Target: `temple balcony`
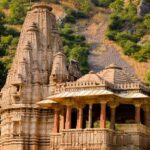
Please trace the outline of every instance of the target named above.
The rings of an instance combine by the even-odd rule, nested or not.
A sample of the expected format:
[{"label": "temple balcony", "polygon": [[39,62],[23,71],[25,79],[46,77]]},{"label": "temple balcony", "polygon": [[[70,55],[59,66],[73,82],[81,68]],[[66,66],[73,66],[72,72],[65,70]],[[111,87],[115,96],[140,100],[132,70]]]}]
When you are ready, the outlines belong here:
[{"label": "temple balcony", "polygon": [[105,128],[106,129],[97,128],[77,129],[66,129],[59,132],[61,133],[55,133],[51,134],[50,139],[50,150],[54,150],[52,149],[59,150],[92,150],[112,150],[112,146],[115,150],[132,149],[130,148],[136,149],[136,147],[140,147],[142,149],[146,149],[150,148],[150,128],[147,127],[141,124],[119,124],[118,126],[117,124],[118,130],[113,130]]}]

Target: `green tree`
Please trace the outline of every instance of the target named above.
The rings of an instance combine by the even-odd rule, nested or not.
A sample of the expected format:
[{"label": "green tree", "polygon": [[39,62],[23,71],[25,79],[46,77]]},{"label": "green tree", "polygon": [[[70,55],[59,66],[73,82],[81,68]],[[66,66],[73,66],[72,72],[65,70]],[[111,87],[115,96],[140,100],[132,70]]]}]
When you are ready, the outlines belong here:
[{"label": "green tree", "polygon": [[125,18],[129,21],[133,21],[134,22],[137,18],[137,8],[133,3],[131,0],[128,6],[125,10],[124,18]]},{"label": "green tree", "polygon": [[139,61],[146,61],[150,59],[150,44],[145,44],[145,45],[141,47],[140,51],[137,53],[136,53],[134,57]]},{"label": "green tree", "polygon": [[148,30],[149,34],[150,32],[150,13],[146,15],[145,14],[144,20],[144,24]]},{"label": "green tree", "polygon": [[27,4],[29,4],[25,1],[27,0],[20,1],[22,0],[12,0],[10,4],[10,13],[9,22],[13,24],[22,24],[26,15],[27,9]]},{"label": "green tree", "polygon": [[79,61],[80,66],[81,70],[82,73],[84,74],[88,72],[89,71],[88,62],[87,63],[89,50],[89,44],[88,46],[85,42],[85,37],[81,35],[74,32],[71,25],[67,23],[65,24],[60,28],[60,32],[63,40],[64,47],[64,51],[66,55],[68,58],[68,60],[74,59],[78,61]]},{"label": "green tree", "polygon": [[114,2],[110,4],[110,8],[117,13],[121,13],[124,8],[124,1],[122,0],[115,0]]},{"label": "green tree", "polygon": [[112,14],[109,19],[109,29],[112,30],[118,30],[122,29],[124,21],[123,17],[122,19],[121,16],[115,13],[116,14]]},{"label": "green tree", "polygon": [[126,41],[131,40],[129,41],[135,42],[135,43],[139,41],[138,35],[137,37],[135,34],[131,34],[130,32],[124,31],[122,32],[118,32],[116,35],[116,39],[121,46],[124,46],[126,43]]},{"label": "green tree", "polygon": [[107,7],[113,2],[115,1],[113,0],[92,0],[93,3],[98,6],[103,7]]},{"label": "green tree", "polygon": [[71,50],[70,54],[69,59],[74,59],[78,61],[80,65],[81,72],[84,74],[87,73],[88,69],[88,65],[87,61],[89,52],[87,48],[86,47],[82,47],[78,45],[76,46]]},{"label": "green tree", "polygon": [[80,6],[80,10],[86,14],[91,10],[91,8],[90,1],[88,0],[76,0],[77,2],[77,4],[78,2]]},{"label": "green tree", "polygon": [[7,71],[5,66],[3,62],[0,61],[0,90],[4,84],[6,76]]},{"label": "green tree", "polygon": [[5,20],[4,22],[5,18],[5,16],[3,12],[0,11],[0,37],[3,33],[4,34],[5,29],[4,24]]},{"label": "green tree", "polygon": [[1,0],[0,3],[0,8],[3,8],[8,9],[9,8],[9,4],[11,0]]},{"label": "green tree", "polygon": [[131,56],[135,53],[139,51],[140,48],[136,43],[129,40],[128,40],[124,46],[124,54],[130,56]]}]

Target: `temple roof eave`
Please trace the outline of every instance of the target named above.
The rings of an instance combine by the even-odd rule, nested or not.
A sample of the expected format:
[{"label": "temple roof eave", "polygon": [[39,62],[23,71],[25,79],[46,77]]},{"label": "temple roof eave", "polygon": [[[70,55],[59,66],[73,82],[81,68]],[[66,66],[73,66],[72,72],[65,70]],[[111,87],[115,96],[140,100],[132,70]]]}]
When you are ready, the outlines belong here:
[{"label": "temple roof eave", "polygon": [[78,99],[80,97],[91,97],[89,96],[93,97],[108,96],[113,96],[111,95],[116,96],[122,98],[130,98],[134,99],[141,98],[145,98],[150,99],[150,98],[149,96],[139,92],[135,93],[122,93],[118,94],[120,93],[117,94],[112,92],[108,93],[110,92],[107,93],[97,94],[92,95],[92,94],[85,95],[87,94],[79,94],[82,92],[75,92],[77,93],[73,92],[65,92],[61,93],[48,97],[48,99],[51,99],[55,101],[60,99],[63,100],[61,99],[72,98],[76,98]]},{"label": "temple roof eave", "polygon": [[58,94],[50,96],[46,99],[50,99],[59,103],[69,103],[67,102],[74,104],[75,100],[76,102],[80,102],[86,104],[92,102],[90,103],[95,103],[106,100],[106,102],[113,99],[117,99],[122,103],[126,102],[125,101],[140,100],[142,99],[144,103],[144,99],[145,100],[150,102],[150,98],[149,96],[139,92],[131,93],[114,93],[110,91],[106,90],[99,90],[99,93],[98,91],[94,93],[93,91],[93,93],[89,91],[75,92],[76,91],[70,92],[62,92]]},{"label": "temple roof eave", "polygon": [[41,107],[48,108],[53,108],[57,107],[58,103],[55,101],[48,99],[44,100],[43,100],[39,102],[37,102],[37,105]]}]

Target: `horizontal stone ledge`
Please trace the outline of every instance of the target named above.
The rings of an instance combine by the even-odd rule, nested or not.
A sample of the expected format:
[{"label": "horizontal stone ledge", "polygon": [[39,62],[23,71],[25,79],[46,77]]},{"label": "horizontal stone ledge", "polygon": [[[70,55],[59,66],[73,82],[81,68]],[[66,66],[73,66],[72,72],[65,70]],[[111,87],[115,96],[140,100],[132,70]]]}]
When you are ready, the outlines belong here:
[{"label": "horizontal stone ledge", "polygon": [[62,132],[80,132],[93,131],[103,131],[114,132],[116,131],[106,128],[87,128],[83,129],[66,129],[68,130],[64,129],[60,131]]}]

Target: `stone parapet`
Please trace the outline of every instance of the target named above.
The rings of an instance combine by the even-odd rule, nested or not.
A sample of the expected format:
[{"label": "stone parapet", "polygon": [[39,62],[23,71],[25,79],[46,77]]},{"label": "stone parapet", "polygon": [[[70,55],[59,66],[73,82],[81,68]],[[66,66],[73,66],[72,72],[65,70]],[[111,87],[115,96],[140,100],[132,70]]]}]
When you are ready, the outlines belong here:
[{"label": "stone parapet", "polygon": [[149,135],[150,137],[150,128],[144,125],[140,124],[117,124],[117,129],[123,131],[127,133],[141,133],[147,135]]},{"label": "stone parapet", "polygon": [[93,129],[74,129],[62,130],[60,133],[56,134],[51,134],[50,139],[50,149],[65,150],[71,150],[75,149],[82,150],[90,150],[88,149],[97,150],[122,150],[124,149],[133,150],[134,148],[140,150],[148,150],[148,149],[150,145],[150,138],[149,129],[148,129],[144,126],[134,125],[130,127],[134,130],[131,132],[132,130],[125,131],[125,130],[120,131],[116,131],[108,129],[101,129],[97,128]]}]

